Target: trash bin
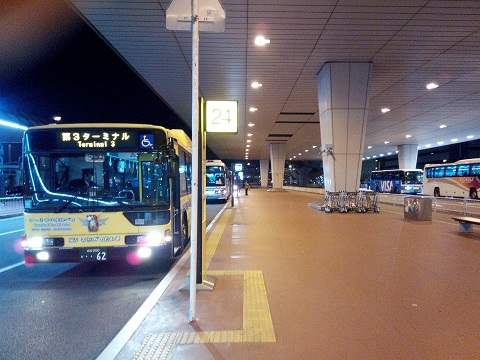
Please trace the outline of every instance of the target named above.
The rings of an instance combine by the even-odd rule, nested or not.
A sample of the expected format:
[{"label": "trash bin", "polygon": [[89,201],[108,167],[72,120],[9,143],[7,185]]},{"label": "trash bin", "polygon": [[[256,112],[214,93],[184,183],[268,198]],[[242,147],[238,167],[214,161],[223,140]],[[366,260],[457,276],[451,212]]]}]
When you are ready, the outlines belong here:
[{"label": "trash bin", "polygon": [[424,197],[416,196],[406,196],[404,199],[404,220],[428,221],[432,221],[432,199]]}]

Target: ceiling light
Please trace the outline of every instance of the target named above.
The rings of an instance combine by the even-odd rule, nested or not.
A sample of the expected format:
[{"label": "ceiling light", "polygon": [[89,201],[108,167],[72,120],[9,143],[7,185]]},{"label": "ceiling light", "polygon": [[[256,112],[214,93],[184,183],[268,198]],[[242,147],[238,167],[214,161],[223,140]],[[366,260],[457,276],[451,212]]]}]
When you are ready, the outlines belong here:
[{"label": "ceiling light", "polygon": [[362,161],[366,160],[364,159],[366,158],[362,157]]},{"label": "ceiling light", "polygon": [[387,140],[383,142],[385,143],[383,144],[387,144],[386,145],[390,143],[391,142]]},{"label": "ceiling light", "polygon": [[392,152],[387,152],[387,155],[392,155]]},{"label": "ceiling light", "polygon": [[298,153],[299,156],[303,155],[301,154],[303,153]]},{"label": "ceiling light", "polygon": [[366,158],[367,160],[371,158],[369,157],[368,155]]},{"label": "ceiling light", "polygon": [[53,120],[58,122],[59,121],[63,120],[62,119],[62,117],[60,116],[56,115],[52,117]]},{"label": "ceiling light", "polygon": [[378,155],[381,157],[383,157],[385,155],[382,153]]},{"label": "ceiling light", "polygon": [[255,125],[255,124],[251,122],[249,123],[248,124],[249,127],[254,127]]},{"label": "ceiling light", "polygon": [[247,144],[246,147],[248,148],[252,145],[249,144]]},{"label": "ceiling light", "polygon": [[247,143],[251,143],[253,141],[251,139],[247,139],[246,141]]},{"label": "ceiling light", "polygon": [[254,81],[251,83],[251,87],[254,89],[257,89],[263,86],[261,82],[260,84],[258,81]]},{"label": "ceiling light", "polygon": [[406,138],[410,138],[413,136],[410,134],[406,134],[405,136]]},{"label": "ceiling light", "polygon": [[439,145],[443,145],[444,143],[444,141],[438,141],[437,144]]},{"label": "ceiling light", "polygon": [[432,90],[438,88],[439,86],[438,84],[434,82],[429,82],[431,83],[426,84],[426,89],[428,90]]},{"label": "ceiling light", "polygon": [[310,150],[306,149],[305,148],[305,152],[308,152]]},{"label": "ceiling light", "polygon": [[440,129],[447,128],[447,125],[443,124],[439,126]]},{"label": "ceiling light", "polygon": [[453,138],[449,141],[453,142],[457,142],[458,140],[458,138]]},{"label": "ceiling light", "polygon": [[253,133],[248,133],[247,136],[249,137],[253,136]]},{"label": "ceiling light", "polygon": [[314,149],[317,148],[317,145],[312,145],[312,149],[313,147]]},{"label": "ceiling light", "polygon": [[258,35],[257,37],[256,35],[254,42],[256,46],[264,46],[268,44],[270,44],[270,39],[265,38],[263,35]]},{"label": "ceiling light", "polygon": [[465,137],[468,139],[472,139],[475,137],[473,135],[469,135]]},{"label": "ceiling light", "polygon": [[385,107],[381,109],[381,111],[383,114],[387,113],[391,111],[391,109],[387,107]]},{"label": "ceiling light", "polygon": [[374,155],[371,157],[375,158],[378,156]]},{"label": "ceiling light", "polygon": [[27,127],[23,125],[22,125],[12,122],[0,119],[0,126],[4,126],[16,129],[25,130],[27,130]]},{"label": "ceiling light", "polygon": [[432,145],[431,144],[427,144],[426,143],[425,148],[430,148]]},{"label": "ceiling light", "polygon": [[249,108],[250,113],[251,112],[255,112],[258,111],[258,108],[252,106],[252,107]]},{"label": "ceiling light", "polygon": [[293,158],[289,158],[290,162],[292,159]]},{"label": "ceiling light", "polygon": [[250,164],[248,161],[247,165],[249,166]]},{"label": "ceiling light", "polygon": [[442,162],[445,163],[448,161],[445,159],[443,159]]},{"label": "ceiling light", "polygon": [[400,152],[397,150],[394,152],[397,154]]},{"label": "ceiling light", "polygon": [[293,158],[296,158],[296,156],[293,156]]},{"label": "ceiling light", "polygon": [[372,146],[368,145],[370,146],[367,146],[368,149],[372,149]]}]

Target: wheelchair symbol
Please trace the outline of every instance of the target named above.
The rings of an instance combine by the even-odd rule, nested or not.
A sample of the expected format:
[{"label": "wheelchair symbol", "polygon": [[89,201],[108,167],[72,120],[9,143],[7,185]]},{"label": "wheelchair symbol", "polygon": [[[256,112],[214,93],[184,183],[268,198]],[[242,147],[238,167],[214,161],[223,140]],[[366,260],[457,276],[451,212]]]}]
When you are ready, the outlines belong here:
[{"label": "wheelchair symbol", "polygon": [[153,147],[153,143],[147,138],[147,135],[143,135],[143,137],[141,141],[141,145],[144,149],[145,148]]}]

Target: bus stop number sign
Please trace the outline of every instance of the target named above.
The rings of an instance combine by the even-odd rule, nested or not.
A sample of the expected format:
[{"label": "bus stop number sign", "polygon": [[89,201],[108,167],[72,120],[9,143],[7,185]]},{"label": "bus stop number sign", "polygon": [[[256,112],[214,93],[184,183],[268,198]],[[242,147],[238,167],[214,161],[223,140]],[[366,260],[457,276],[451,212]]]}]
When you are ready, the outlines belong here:
[{"label": "bus stop number sign", "polygon": [[230,133],[234,134],[238,132],[238,101],[206,101],[206,131],[209,133]]}]

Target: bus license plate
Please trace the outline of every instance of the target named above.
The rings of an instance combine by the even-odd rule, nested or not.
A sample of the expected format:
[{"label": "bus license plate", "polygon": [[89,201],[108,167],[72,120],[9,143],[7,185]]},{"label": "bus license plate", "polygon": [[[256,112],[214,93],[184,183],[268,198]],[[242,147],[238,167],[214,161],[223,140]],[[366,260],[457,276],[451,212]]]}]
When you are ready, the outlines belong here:
[{"label": "bus license plate", "polygon": [[107,259],[107,253],[106,249],[100,249],[98,248],[94,249],[88,248],[86,249],[81,249],[80,254],[80,260],[86,262],[97,262],[106,261]]}]

